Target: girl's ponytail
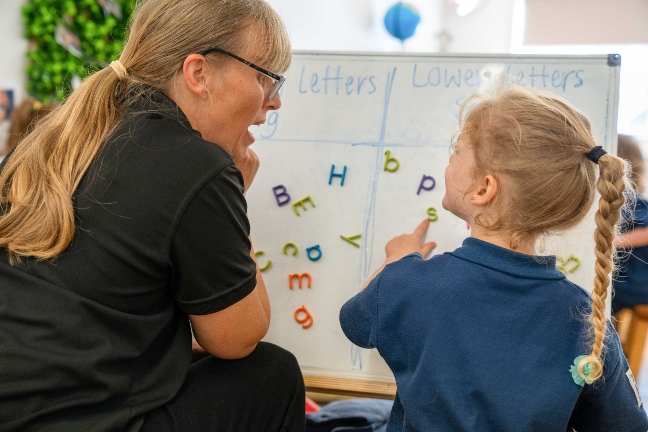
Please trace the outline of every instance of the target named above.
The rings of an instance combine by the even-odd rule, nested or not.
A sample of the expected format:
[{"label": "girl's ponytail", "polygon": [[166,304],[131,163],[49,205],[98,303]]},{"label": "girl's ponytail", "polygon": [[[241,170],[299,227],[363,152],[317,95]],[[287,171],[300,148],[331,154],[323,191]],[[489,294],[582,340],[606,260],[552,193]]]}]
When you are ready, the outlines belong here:
[{"label": "girl's ponytail", "polygon": [[[610,284],[610,274],[614,269],[613,258],[614,252],[613,241],[616,234],[616,225],[620,218],[622,208],[625,202],[626,176],[624,163],[621,159],[605,153],[598,161],[600,173],[597,183],[597,189],[600,195],[599,207],[595,215],[596,228],[595,233],[595,251],[596,257],[594,287],[592,294],[592,311],[589,319],[594,335],[590,355],[582,359],[578,365],[578,373],[585,382],[590,383],[602,376],[602,365],[601,358],[606,330],[605,302]],[[588,370],[584,370],[587,366]]]},{"label": "girl's ponytail", "polygon": [[74,237],[75,225],[72,197],[77,187],[97,153],[102,143],[121,116],[116,91],[120,81],[113,68],[107,68],[87,78],[76,91],[71,94],[65,103],[45,117],[34,131],[27,135],[8,160],[0,175],[0,247],[6,249],[13,264],[22,256],[32,256],[38,259],[54,258],[68,246]]}]

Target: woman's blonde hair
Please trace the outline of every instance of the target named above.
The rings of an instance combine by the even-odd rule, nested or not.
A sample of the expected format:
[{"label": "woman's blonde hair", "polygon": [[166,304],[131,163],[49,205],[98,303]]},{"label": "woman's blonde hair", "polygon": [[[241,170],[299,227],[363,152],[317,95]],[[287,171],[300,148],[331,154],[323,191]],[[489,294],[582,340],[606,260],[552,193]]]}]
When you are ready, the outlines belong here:
[{"label": "woman's blonde hair", "polygon": [[[608,153],[600,158],[597,165],[585,156],[596,145],[588,118],[573,106],[554,95],[542,93],[517,86],[503,86],[489,94],[475,94],[463,105],[460,115],[461,137],[475,150],[475,177],[490,174],[500,177],[506,184],[505,196],[497,195],[492,213],[489,209],[475,218],[475,223],[488,231],[508,234],[512,249],[542,236],[563,231],[580,223],[590,210],[597,190],[600,194],[599,206],[595,216],[595,251],[596,257],[594,287],[592,294],[592,309],[589,319],[593,333],[590,356],[578,366],[579,374],[589,383],[599,378],[602,372],[602,350],[606,330],[605,301],[613,267],[613,241],[623,205],[627,179],[626,166],[622,160]],[[582,369],[589,362],[594,368],[593,372],[585,374]]]},{"label": "woman's blonde hair", "polygon": [[12,264],[22,256],[30,256],[40,259],[51,259],[62,253],[73,239],[75,231],[73,195],[108,135],[124,117],[127,107],[133,99],[143,96],[147,87],[167,92],[174,76],[181,71],[185,57],[214,45],[235,52],[244,48],[251,39],[243,37],[248,27],[267,50],[252,60],[272,71],[283,73],[291,62],[291,48],[286,29],[280,18],[265,0],[146,0],[138,3],[132,19],[128,38],[119,60],[126,70],[127,76],[121,80],[112,68],[108,67],[90,76],[53,112],[25,137],[8,160],[0,175],[0,247],[7,249]]}]

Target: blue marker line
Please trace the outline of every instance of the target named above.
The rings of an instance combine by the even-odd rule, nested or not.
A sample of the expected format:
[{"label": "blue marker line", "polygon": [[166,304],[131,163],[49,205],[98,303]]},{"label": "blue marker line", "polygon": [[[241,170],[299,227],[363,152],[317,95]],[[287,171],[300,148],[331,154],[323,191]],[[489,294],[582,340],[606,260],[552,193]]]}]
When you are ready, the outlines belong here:
[{"label": "blue marker line", "polygon": [[[380,170],[380,157],[382,154],[382,145],[376,148],[377,153],[376,162],[374,173],[374,180],[371,195],[371,204],[368,215],[370,215],[365,227],[365,238],[367,242],[367,246],[365,249],[369,254],[365,261],[364,270],[364,274],[365,280],[369,273],[369,267],[372,260],[375,225],[375,204],[377,192]],[[395,66],[390,74],[388,72],[387,84],[385,98],[383,118],[381,126],[381,130],[379,142],[384,144],[384,139],[388,114],[390,98],[397,69]],[[371,227],[371,235],[368,234]]]},{"label": "blue marker line", "polygon": [[447,148],[449,145],[447,140],[440,141],[412,142],[349,142],[330,140],[287,139],[258,139],[259,142],[266,141],[270,142],[293,143],[333,144],[354,146],[381,147],[438,147]]},{"label": "blue marker line", "polygon": [[394,67],[392,72],[388,74],[386,91],[385,96],[384,109],[380,135],[379,142],[384,142],[384,138],[386,126],[388,110],[389,106],[390,98],[394,80],[397,69],[398,68]]},{"label": "blue marker line", "polygon": [[[371,232],[374,233],[375,218],[374,211],[376,200],[378,182],[381,165],[382,147],[384,144],[384,139],[389,103],[395,75],[397,69],[395,66],[391,73],[388,73],[383,116],[380,131],[379,141],[375,146],[376,150],[375,154],[374,171],[371,193],[369,199],[368,204],[365,209],[365,214],[371,215],[366,220],[363,233],[365,238],[368,242],[362,252],[362,260],[360,264],[360,270],[361,279],[358,284],[362,286],[368,275],[369,266],[372,258],[373,240],[373,234],[371,238],[368,237],[371,223]],[[360,370],[362,370],[362,353],[360,349],[351,344],[352,356],[352,363],[354,367],[359,360]],[[369,250],[369,256],[366,255]],[[354,349],[356,350],[354,356]]]}]

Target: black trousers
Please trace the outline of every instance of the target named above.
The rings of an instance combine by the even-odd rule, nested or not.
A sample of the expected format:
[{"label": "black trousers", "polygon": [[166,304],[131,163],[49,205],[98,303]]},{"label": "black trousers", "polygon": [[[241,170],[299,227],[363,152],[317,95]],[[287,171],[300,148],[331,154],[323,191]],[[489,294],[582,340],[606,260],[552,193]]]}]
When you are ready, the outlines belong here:
[{"label": "black trousers", "polygon": [[303,432],[305,428],[305,389],[300,369],[294,356],[289,352],[273,344],[261,342],[248,357],[236,360],[224,360],[209,356],[191,365],[187,378],[175,398],[166,405],[147,414],[142,432],[210,432],[214,431],[251,432]]}]

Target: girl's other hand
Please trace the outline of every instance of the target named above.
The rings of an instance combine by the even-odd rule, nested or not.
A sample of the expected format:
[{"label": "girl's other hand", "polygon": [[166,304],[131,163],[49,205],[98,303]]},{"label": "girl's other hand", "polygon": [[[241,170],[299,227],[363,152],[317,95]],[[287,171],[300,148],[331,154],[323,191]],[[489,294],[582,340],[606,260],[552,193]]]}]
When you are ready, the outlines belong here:
[{"label": "girl's other hand", "polygon": [[429,224],[429,222],[426,218],[415,230],[412,234],[403,234],[394,238],[387,243],[385,247],[387,258],[387,262],[394,262],[411,253],[418,252],[425,258],[429,255],[436,246],[436,242],[423,243]]},{"label": "girl's other hand", "polygon": [[243,158],[235,161],[235,164],[242,174],[244,181],[244,187],[246,193],[249,188],[255,177],[260,165],[259,159],[255,152],[249,147],[247,150],[246,156]]}]

